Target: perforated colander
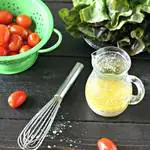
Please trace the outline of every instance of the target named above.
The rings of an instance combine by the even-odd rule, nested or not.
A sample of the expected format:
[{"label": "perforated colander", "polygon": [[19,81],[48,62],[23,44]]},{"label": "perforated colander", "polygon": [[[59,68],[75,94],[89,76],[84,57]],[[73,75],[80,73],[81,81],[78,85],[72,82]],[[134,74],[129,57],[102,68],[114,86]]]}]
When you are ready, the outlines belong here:
[{"label": "perforated colander", "polygon": [[[40,0],[0,0],[0,10],[5,10],[9,11],[15,15],[16,16],[21,14],[25,14],[31,17],[33,21],[33,24],[31,28],[40,35],[41,41],[39,44],[30,50],[24,53],[13,56],[1,56],[0,59],[0,73],[3,74],[13,74],[21,72],[31,67],[35,62],[37,58],[39,53],[44,53],[49,52],[57,48],[60,44],[62,40],[62,36],[60,32],[56,29],[54,29],[54,24],[53,17],[48,7]],[[49,48],[41,50],[41,49],[47,42],[50,38],[53,31],[58,35],[58,40],[56,43],[56,44]]]}]

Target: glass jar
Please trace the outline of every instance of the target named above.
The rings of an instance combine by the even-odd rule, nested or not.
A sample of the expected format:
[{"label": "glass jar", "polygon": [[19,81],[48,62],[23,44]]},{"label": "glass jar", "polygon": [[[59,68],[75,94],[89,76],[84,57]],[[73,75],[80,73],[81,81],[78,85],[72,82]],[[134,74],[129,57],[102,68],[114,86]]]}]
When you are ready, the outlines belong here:
[{"label": "glass jar", "polygon": [[[143,98],[145,94],[145,91],[144,86],[141,80],[135,76],[131,75],[128,75],[128,72],[131,66],[131,60],[129,56],[125,51],[121,49],[116,47],[111,46],[109,47],[105,47],[98,50],[93,53],[92,54],[92,62],[93,70],[88,79],[86,84],[85,91],[85,95],[89,106],[95,113],[105,117],[113,117],[118,115],[122,113],[128,106],[129,105],[134,105],[139,103]],[[133,95],[132,84],[135,84],[137,88],[138,93],[137,95]]]}]

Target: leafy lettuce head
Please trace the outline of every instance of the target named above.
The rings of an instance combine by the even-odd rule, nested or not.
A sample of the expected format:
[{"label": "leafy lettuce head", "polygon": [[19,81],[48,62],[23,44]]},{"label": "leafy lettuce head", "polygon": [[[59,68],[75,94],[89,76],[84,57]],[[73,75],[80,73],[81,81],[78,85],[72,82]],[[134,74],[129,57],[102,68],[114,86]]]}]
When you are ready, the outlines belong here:
[{"label": "leafy lettuce head", "polygon": [[93,40],[101,42],[108,42],[123,48],[131,55],[135,55],[141,52],[145,49],[150,45],[149,40],[147,34],[149,34],[148,25],[150,18],[150,0],[72,0],[73,4],[73,8],[71,9],[64,8],[59,11],[59,14],[65,25],[67,30],[72,36],[81,38],[82,37],[87,37]]}]

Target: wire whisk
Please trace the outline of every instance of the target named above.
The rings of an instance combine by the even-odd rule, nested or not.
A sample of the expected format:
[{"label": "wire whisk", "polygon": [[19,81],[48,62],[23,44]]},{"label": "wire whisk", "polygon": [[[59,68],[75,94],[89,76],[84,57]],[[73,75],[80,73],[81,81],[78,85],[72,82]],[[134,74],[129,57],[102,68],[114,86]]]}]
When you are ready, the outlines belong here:
[{"label": "wire whisk", "polygon": [[70,88],[80,73],[84,67],[83,64],[82,64],[78,62],[74,67],[66,79],[52,99],[35,115],[29,122],[22,131],[18,137],[17,142],[21,149],[26,150],[37,150],[40,146],[44,140],[50,130],[56,116],[61,104],[62,100],[67,92]]}]

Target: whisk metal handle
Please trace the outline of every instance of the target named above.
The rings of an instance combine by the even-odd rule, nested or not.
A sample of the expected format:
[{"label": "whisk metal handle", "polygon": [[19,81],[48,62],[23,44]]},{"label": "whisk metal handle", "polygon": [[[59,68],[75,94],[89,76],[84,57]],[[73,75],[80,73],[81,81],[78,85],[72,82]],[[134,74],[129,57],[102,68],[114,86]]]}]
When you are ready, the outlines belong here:
[{"label": "whisk metal handle", "polygon": [[60,87],[55,95],[55,96],[59,96],[59,97],[63,98],[69,89],[75,81],[78,76],[84,67],[85,66],[81,63],[77,62],[76,64],[70,73],[67,77],[66,79]]}]

